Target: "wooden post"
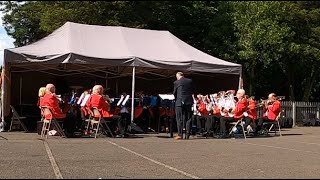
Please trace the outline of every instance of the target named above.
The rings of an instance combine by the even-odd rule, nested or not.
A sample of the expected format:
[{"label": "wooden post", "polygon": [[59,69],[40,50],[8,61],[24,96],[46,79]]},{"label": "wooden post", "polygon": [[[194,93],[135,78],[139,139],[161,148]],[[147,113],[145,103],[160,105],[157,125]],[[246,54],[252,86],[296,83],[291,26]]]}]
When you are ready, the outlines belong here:
[{"label": "wooden post", "polygon": [[296,102],[293,102],[292,107],[292,113],[293,123],[293,127],[297,126],[296,125]]}]

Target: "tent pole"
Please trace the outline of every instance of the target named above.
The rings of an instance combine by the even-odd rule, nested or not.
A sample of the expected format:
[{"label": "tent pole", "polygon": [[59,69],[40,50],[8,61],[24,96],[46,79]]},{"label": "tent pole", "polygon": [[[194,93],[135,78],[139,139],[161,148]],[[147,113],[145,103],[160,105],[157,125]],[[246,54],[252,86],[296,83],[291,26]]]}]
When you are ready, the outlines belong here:
[{"label": "tent pole", "polygon": [[20,101],[19,101],[21,106],[22,102],[22,74],[20,77],[20,84],[19,89],[20,87],[20,93],[19,91],[20,95]]},{"label": "tent pole", "polygon": [[132,79],[132,94],[131,109],[131,121],[133,124],[134,116],[134,100],[135,86],[135,66],[133,66]]},{"label": "tent pole", "polygon": [[0,132],[4,131],[4,100],[5,96],[4,95],[5,91],[4,88],[6,78],[5,80],[4,76],[5,78],[5,70],[4,68],[6,67],[2,66],[1,79],[1,115],[0,128]]},{"label": "tent pole", "polygon": [[242,72],[242,68],[241,66],[239,77],[239,84],[238,89],[243,89],[243,85]]},{"label": "tent pole", "polygon": [[118,87],[119,89],[118,79],[116,79],[116,96],[120,95],[119,94],[119,93],[118,90],[119,92]]},{"label": "tent pole", "polygon": [[108,87],[108,73],[106,71],[106,75],[105,86],[106,90]]}]

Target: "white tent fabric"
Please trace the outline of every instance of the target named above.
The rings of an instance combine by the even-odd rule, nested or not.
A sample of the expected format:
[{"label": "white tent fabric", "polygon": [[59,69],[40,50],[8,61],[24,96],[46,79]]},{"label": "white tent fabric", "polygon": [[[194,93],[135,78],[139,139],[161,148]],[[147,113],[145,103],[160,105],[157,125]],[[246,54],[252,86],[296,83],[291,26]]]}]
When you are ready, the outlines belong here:
[{"label": "white tent fabric", "polygon": [[123,27],[105,26],[87,25],[68,22],[48,36],[30,45],[12,49],[7,49],[5,62],[16,63],[38,62],[57,63],[101,64],[115,65],[120,66],[130,66],[156,68],[172,68],[184,70],[217,73],[240,74],[241,70],[241,65],[229,62],[216,58],[198,50],[187,44],[173,35],[168,31],[160,31],[130,28]]},{"label": "white tent fabric", "polygon": [[10,78],[11,74],[10,69],[13,67],[34,64],[48,65],[57,64],[65,64],[98,65],[123,67],[127,66],[160,69],[169,69],[185,71],[231,74],[241,76],[242,68],[240,64],[231,63],[209,55],[189,45],[176,37],[168,31],[161,31],[131,28],[115,26],[105,26],[89,25],[67,22],[61,27],[46,37],[32,44],[21,47],[4,50],[4,70],[2,88],[3,117],[9,113],[8,108],[10,101]]}]

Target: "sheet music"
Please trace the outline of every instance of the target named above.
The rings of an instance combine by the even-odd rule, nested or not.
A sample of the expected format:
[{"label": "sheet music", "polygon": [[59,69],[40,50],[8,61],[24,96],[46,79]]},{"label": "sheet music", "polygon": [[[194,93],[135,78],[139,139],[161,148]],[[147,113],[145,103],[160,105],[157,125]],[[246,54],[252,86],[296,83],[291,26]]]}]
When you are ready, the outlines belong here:
[{"label": "sheet music", "polygon": [[86,94],[88,95],[85,95],[84,100],[83,98],[83,102],[82,100],[80,107],[81,105],[82,107],[86,105],[86,103],[88,100],[90,96],[90,94]]},{"label": "sheet music", "polygon": [[80,105],[82,101],[83,97],[84,99],[84,94],[83,92],[77,102],[78,105]]},{"label": "sheet music", "polygon": [[173,94],[159,94],[160,98],[163,100],[167,99],[170,100],[174,100],[175,98]]},{"label": "sheet music", "polygon": [[117,104],[117,106],[120,106],[121,102],[123,101],[124,97],[122,94],[121,97]]},{"label": "sheet music", "polygon": [[122,101],[122,106],[124,106],[128,100],[130,96],[131,95],[127,95],[123,102]]}]

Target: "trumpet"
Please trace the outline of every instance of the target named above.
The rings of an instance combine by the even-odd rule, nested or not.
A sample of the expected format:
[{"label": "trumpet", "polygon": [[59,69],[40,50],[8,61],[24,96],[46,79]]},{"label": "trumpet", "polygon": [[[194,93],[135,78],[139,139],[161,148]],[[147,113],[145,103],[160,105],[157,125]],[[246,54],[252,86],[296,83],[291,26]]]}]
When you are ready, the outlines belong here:
[{"label": "trumpet", "polygon": [[260,107],[265,106],[269,104],[269,100],[266,100],[260,99],[261,102],[256,104],[256,107]]}]

